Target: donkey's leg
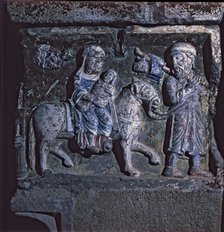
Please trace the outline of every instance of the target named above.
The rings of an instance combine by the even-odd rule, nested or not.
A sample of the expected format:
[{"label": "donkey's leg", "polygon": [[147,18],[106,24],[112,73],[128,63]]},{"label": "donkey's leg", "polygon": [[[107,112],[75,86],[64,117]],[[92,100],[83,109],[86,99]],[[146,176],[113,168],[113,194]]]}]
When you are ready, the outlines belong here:
[{"label": "donkey's leg", "polygon": [[47,170],[51,171],[52,170],[48,168],[47,161],[47,156],[49,152],[49,144],[46,140],[42,139],[42,141],[40,143],[40,164],[41,174],[42,174]]},{"label": "donkey's leg", "polygon": [[69,155],[69,154],[73,154],[67,149],[66,150],[68,151],[65,151],[65,149],[63,147],[64,144],[62,144],[66,141],[59,141],[55,144],[54,149],[51,150],[52,153],[63,160],[63,164],[68,167],[70,167],[74,166],[74,164],[72,160]]},{"label": "donkey's leg", "polygon": [[123,153],[125,164],[125,173],[130,176],[134,176],[137,177],[141,175],[139,174],[141,174],[139,170],[135,169],[132,164],[132,161],[131,156],[132,158],[131,149],[131,143],[129,141],[121,140],[121,145]]},{"label": "donkey's leg", "polygon": [[148,159],[149,157],[149,163],[153,165],[159,165],[161,163],[161,159],[157,152],[151,148],[146,146],[143,144],[139,142],[135,141],[132,145],[131,149],[134,151],[140,152],[141,153],[147,157]]}]

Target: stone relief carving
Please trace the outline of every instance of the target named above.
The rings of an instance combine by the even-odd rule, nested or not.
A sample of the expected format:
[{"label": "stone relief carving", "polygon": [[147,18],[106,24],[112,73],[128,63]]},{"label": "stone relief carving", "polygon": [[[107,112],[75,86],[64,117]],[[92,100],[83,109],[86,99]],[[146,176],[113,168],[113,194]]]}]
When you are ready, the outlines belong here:
[{"label": "stone relief carving", "polygon": [[205,155],[206,140],[205,121],[201,108],[200,99],[202,95],[206,95],[208,91],[208,85],[205,77],[195,75],[194,70],[196,50],[190,43],[183,43],[179,42],[174,44],[171,49],[172,63],[173,67],[171,74],[164,83],[166,92],[166,100],[169,106],[169,120],[167,125],[168,143],[165,169],[163,171],[163,176],[182,176],[177,170],[176,164],[179,156],[184,155],[189,156],[189,166],[188,175],[209,175],[209,173],[201,170],[201,156]]},{"label": "stone relief carving", "polygon": [[[125,168],[124,173],[132,176],[139,176],[140,172],[132,166],[131,155],[132,150],[142,153],[149,158],[149,163],[155,165],[160,164],[160,158],[156,151],[137,141],[141,119],[139,109],[144,101],[150,103],[149,113],[157,108],[160,101],[158,94],[152,85],[141,80],[135,81],[130,85],[123,88],[114,105],[115,91],[115,86],[118,79],[118,74],[115,70],[111,69],[102,72],[103,61],[105,54],[104,50],[99,46],[94,46],[85,47],[82,55],[83,61],[81,66],[74,76],[74,90],[71,98],[66,102],[47,102],[41,104],[33,111],[29,126],[29,163],[31,170],[35,170],[36,166],[36,153],[35,148],[37,139],[39,156],[40,173],[42,174],[49,169],[47,162],[48,153],[52,153],[61,159],[66,167],[71,167],[74,165],[71,158],[73,154],[69,150],[65,145],[66,141],[74,137],[80,151],[82,153],[86,151],[96,154],[103,152],[110,152],[112,149],[112,140],[119,134],[121,139],[120,143],[125,164]],[[145,59],[138,59],[133,66],[133,72],[144,72],[145,67],[141,63]]]},{"label": "stone relief carving", "polygon": [[106,149],[108,149],[109,144],[104,144],[108,139],[112,131],[113,125],[112,117],[109,109],[111,104],[113,104],[113,96],[115,92],[115,82],[117,78],[117,73],[113,70],[108,70],[100,79],[100,75],[102,72],[103,60],[105,53],[101,47],[97,46],[89,46],[84,49],[82,56],[83,56],[83,62],[81,67],[74,76],[74,91],[72,95],[72,101],[75,124],[75,133],[77,138],[77,142],[80,148],[84,149],[86,148],[94,153],[99,153],[102,146]]},{"label": "stone relief carving", "polygon": [[37,60],[37,64],[43,68],[44,69],[51,70],[58,69],[66,62],[74,58],[74,50],[73,50],[69,48],[62,51],[59,51],[61,50],[55,48],[49,44],[41,44],[37,46],[37,54],[36,52]]},{"label": "stone relief carving", "polygon": [[154,149],[146,146],[142,143],[138,141],[138,137],[140,129],[143,116],[141,110],[143,102],[153,102],[153,106],[157,107],[160,100],[156,91],[153,86],[143,81],[134,81],[133,83],[123,89],[120,94],[116,100],[116,104],[118,115],[118,119],[120,130],[121,139],[120,144],[125,164],[124,173],[127,175],[138,177],[141,173],[140,171],[133,167],[132,160],[132,152],[135,151],[139,152],[148,157],[150,164],[155,165],[159,165],[161,161],[160,162],[160,157]]},{"label": "stone relief carving", "polygon": [[[125,230],[142,231],[221,231],[223,222],[222,208],[223,204],[223,156],[218,149],[215,136],[218,132],[215,127],[216,107],[221,71],[220,23],[224,4],[210,3],[187,3],[183,4],[171,3],[105,3],[60,1],[31,3],[23,1],[17,2],[10,1],[7,5],[11,20],[25,26],[31,23],[32,27],[19,29],[23,36],[24,74],[24,83],[20,84],[19,90],[15,128],[15,139],[18,188],[10,203],[12,211],[17,215],[34,218],[45,224],[50,231],[121,231]],[[47,26],[38,27],[42,23]],[[210,170],[216,177],[206,170]]]},{"label": "stone relief carving", "polygon": [[[80,66],[72,75],[73,88],[71,96],[65,101],[43,102],[35,107],[30,117],[28,129],[28,167],[33,171],[38,171],[42,175],[48,170],[52,171],[48,161],[49,153],[61,159],[64,167],[74,168],[74,157],[78,154],[83,156],[102,155],[112,152],[121,158],[116,157],[122,172],[126,175],[137,177],[145,173],[133,164],[133,153],[140,153],[147,157],[149,164],[156,166],[162,164],[161,156],[154,145],[145,144],[138,139],[141,133],[140,129],[144,120],[149,126],[152,121],[167,120],[166,137],[160,138],[162,144],[169,144],[165,151],[165,166],[162,175],[169,177],[182,177],[183,173],[177,171],[178,158],[182,155],[189,157],[189,166],[188,175],[194,175],[211,176],[211,173],[201,169],[201,157],[206,154],[204,149],[207,137],[205,124],[200,106],[200,96],[208,94],[208,84],[205,78],[194,74],[196,50],[192,44],[179,42],[174,44],[171,50],[171,60],[172,66],[168,67],[164,59],[152,53],[146,53],[137,47],[133,49],[134,58],[131,64],[133,76],[132,82],[125,86],[117,93],[117,86],[120,79],[119,71],[111,68],[104,69],[104,63],[106,59],[106,54],[103,48],[98,45],[85,46],[77,58],[81,60]],[[45,69],[51,69],[60,68],[63,62],[75,58],[74,50],[66,49],[63,54],[58,50],[53,49],[50,45],[40,45],[39,65]],[[24,153],[20,158],[18,164],[22,164],[19,169],[27,175],[24,171],[27,167],[25,153],[19,148],[25,143],[19,142],[22,126],[17,122],[25,119],[23,115],[23,119],[16,118],[16,145],[18,153]],[[52,59],[47,55],[41,60],[41,52],[46,53],[47,49],[59,59]],[[76,148],[75,152],[69,148],[70,140]],[[49,90],[60,81],[56,80]],[[46,62],[46,57],[50,58],[51,63]],[[123,159],[124,165],[119,163],[119,159]],[[23,142],[26,138],[23,131]],[[59,61],[61,58],[62,63],[53,61]]]}]

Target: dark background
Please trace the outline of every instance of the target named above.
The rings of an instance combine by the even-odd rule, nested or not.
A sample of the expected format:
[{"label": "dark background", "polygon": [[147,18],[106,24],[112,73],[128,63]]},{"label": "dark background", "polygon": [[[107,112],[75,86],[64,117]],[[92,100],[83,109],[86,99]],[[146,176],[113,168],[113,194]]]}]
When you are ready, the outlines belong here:
[{"label": "dark background", "polygon": [[[0,146],[0,154],[0,231],[4,232],[7,231],[48,231],[44,225],[34,220],[21,217],[15,217],[11,211],[10,213],[10,200],[16,191],[16,152],[14,146],[14,128],[15,114],[17,95],[17,87],[21,81],[23,81],[24,70],[22,48],[20,44],[21,40],[18,30],[24,27],[31,26],[33,25],[11,23],[6,11],[6,4],[4,1],[0,3],[0,31],[1,40],[0,53],[1,57],[0,68],[1,79],[0,84]],[[224,154],[224,76],[222,71],[222,76],[219,88],[219,93],[217,101],[217,114],[215,119],[216,135],[218,146],[222,154]],[[220,24],[221,29],[222,47],[222,57],[224,61],[224,18]]]}]

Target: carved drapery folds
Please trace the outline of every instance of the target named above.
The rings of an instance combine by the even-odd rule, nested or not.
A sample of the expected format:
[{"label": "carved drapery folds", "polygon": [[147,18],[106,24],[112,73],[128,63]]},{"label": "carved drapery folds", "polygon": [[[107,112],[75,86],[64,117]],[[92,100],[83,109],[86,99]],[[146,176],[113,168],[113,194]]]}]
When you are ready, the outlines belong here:
[{"label": "carved drapery folds", "polygon": [[[15,126],[16,130],[15,139],[18,173],[18,188],[28,194],[43,189],[53,197],[53,205],[47,207],[46,212],[41,206],[32,212],[34,205],[21,207],[16,198],[22,197],[18,194],[12,202],[12,209],[21,215],[33,217],[46,222],[49,228],[57,228],[60,215],[62,227],[72,231],[76,228],[85,230],[84,221],[78,199],[94,204],[91,199],[110,194],[114,187],[119,193],[125,189],[132,189],[132,182],[141,188],[141,180],[144,188],[148,185],[164,189],[174,189],[179,193],[181,184],[189,190],[192,181],[202,180],[203,184],[219,188],[223,184],[218,181],[223,174],[224,161],[223,156],[218,150],[215,137],[214,120],[216,113],[216,102],[221,75],[221,52],[219,23],[223,9],[223,4],[191,3],[181,5],[177,3],[132,3],[112,2],[108,3],[72,2],[53,2],[50,6],[48,1],[34,3],[16,2],[8,3],[8,11],[13,22],[34,24],[44,22],[45,26],[25,27],[19,31],[23,35],[22,44],[25,67],[25,81],[18,87],[18,100]],[[187,223],[183,229],[173,227],[172,223],[170,231],[188,230]],[[77,181],[84,182],[80,189],[76,189]],[[94,189],[94,197],[90,196],[89,188]],[[74,213],[66,220],[68,210]],[[96,190],[99,184],[105,193]],[[81,213],[76,216],[74,208]],[[89,217],[94,217],[94,209]],[[205,7],[199,10],[198,5]],[[112,186],[107,185],[107,179]],[[126,181],[122,187],[121,181]],[[153,182],[155,177],[157,185]],[[146,230],[153,228],[148,226]]]},{"label": "carved drapery folds", "polygon": [[[67,172],[68,166],[74,174],[78,174],[82,163],[76,164],[80,158],[87,168],[92,156],[103,155],[111,152],[110,157],[108,173],[114,174],[119,173],[119,169],[125,174],[136,176],[149,172],[161,174],[164,166],[165,158],[170,149],[166,147],[166,143],[170,143],[165,121],[177,111],[183,111],[186,92],[196,93],[199,89],[188,83],[190,79],[204,88],[201,94],[196,97],[203,117],[196,117],[191,129],[184,125],[180,115],[180,121],[183,131],[204,131],[199,137],[188,133],[187,137],[192,138],[189,145],[185,144],[180,146],[200,146],[195,144],[203,140],[203,153],[196,149],[195,153],[201,154],[203,169],[208,169],[208,150],[214,150],[214,143],[208,143],[214,134],[209,122],[214,117],[215,103],[212,99],[216,98],[218,86],[213,83],[219,83],[221,66],[220,51],[215,44],[219,43],[219,29],[215,26],[161,26],[153,28],[136,26],[123,28],[123,36],[127,50],[124,56],[117,56],[114,52],[113,46],[116,29],[107,27],[84,27],[56,28],[47,29],[43,28],[31,28],[22,30],[24,35],[23,46],[26,65],[26,75],[27,81],[23,87],[24,108],[23,119],[27,125],[26,130],[23,134],[27,153],[23,161],[25,166],[41,175],[50,168],[52,172]],[[176,81],[176,75],[172,46],[181,47],[176,59],[182,59],[182,68],[185,72],[177,83],[171,83],[172,90],[166,85],[173,77]],[[208,40],[211,44],[210,64],[218,69],[209,78],[204,70],[203,53]],[[212,154],[217,168],[221,168],[223,161],[217,149]],[[173,142],[175,136],[180,143],[185,143],[184,137],[180,138],[182,132],[175,129],[172,133]],[[177,155],[176,159],[180,158],[182,172],[186,174],[187,166],[186,161]],[[175,153],[186,154],[186,159],[192,151],[180,149]],[[147,156],[151,163],[157,165],[150,167],[145,164]],[[139,137],[138,144],[134,145],[133,139]],[[91,173],[97,171],[93,169],[84,171]],[[192,105],[191,101],[196,101],[187,99],[188,104]],[[165,35],[167,39],[164,43],[162,39]],[[176,101],[172,102],[171,96],[175,97]],[[180,106],[175,106],[178,98]],[[62,160],[62,166],[56,159]],[[194,115],[193,110],[189,110],[190,114]],[[80,43],[81,38],[87,42]],[[144,156],[138,156],[139,151]],[[88,161],[82,157],[89,157]],[[115,146],[119,143],[120,149]],[[187,115],[184,111],[183,118]],[[154,41],[153,45],[148,41]],[[189,45],[193,48],[188,50]],[[170,98],[171,104],[167,103]],[[112,163],[118,164],[113,167]],[[145,142],[141,142],[143,137]]]}]

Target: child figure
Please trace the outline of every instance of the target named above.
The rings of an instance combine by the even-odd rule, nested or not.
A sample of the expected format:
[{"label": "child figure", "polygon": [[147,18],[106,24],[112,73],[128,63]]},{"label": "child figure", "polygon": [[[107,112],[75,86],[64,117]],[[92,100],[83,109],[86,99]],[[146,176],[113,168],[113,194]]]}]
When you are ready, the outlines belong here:
[{"label": "child figure", "polygon": [[112,69],[108,69],[102,76],[94,85],[91,90],[90,94],[85,94],[82,99],[86,101],[88,101],[84,104],[89,107],[93,107],[96,115],[98,119],[98,128],[97,135],[101,136],[101,143],[106,140],[107,140],[111,133],[113,126],[113,122],[111,114],[113,113],[111,107],[112,103],[113,105],[113,100],[115,92],[115,86],[118,76],[117,72]]}]

